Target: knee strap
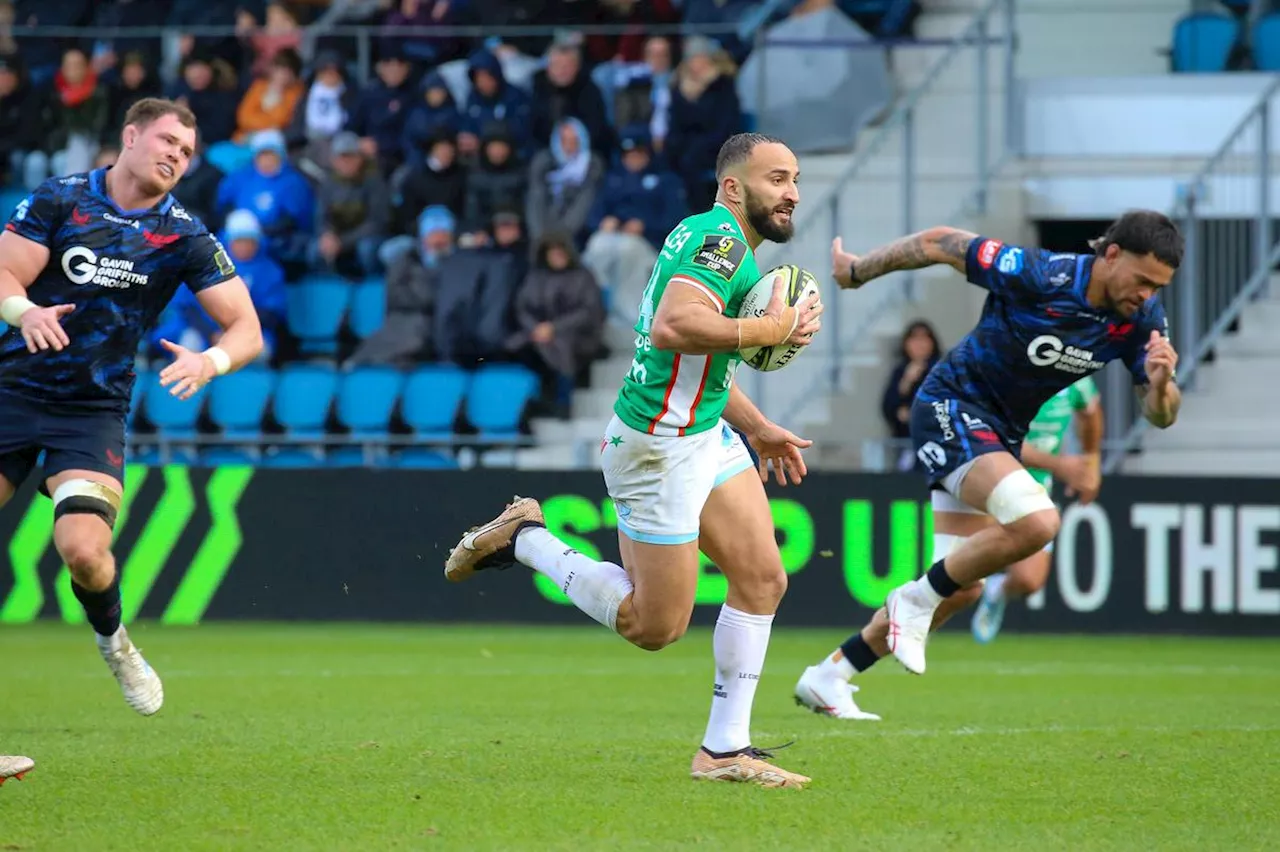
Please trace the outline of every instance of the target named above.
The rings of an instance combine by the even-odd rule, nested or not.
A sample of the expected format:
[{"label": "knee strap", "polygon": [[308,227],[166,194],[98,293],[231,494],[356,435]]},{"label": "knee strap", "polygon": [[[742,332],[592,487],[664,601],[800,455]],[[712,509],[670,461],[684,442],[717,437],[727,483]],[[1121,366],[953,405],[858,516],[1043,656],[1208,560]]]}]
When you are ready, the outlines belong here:
[{"label": "knee strap", "polygon": [[92,514],[101,517],[112,530],[117,518],[121,501],[121,495],[109,486],[88,479],[73,479],[65,482],[56,489],[53,495],[55,521],[64,515],[71,514]]},{"label": "knee strap", "polygon": [[1006,475],[992,490],[986,502],[987,513],[1002,525],[1008,525],[1037,512],[1047,510],[1056,510],[1054,503],[1043,487],[1023,468]]}]

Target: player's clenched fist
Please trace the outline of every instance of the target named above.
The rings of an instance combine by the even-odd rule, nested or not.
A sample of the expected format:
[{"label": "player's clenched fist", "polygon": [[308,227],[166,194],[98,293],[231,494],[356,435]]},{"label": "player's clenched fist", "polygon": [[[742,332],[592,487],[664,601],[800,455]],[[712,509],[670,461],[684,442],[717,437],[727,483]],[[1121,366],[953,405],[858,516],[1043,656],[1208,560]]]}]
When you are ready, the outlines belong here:
[{"label": "player's clenched fist", "polygon": [[860,287],[863,282],[855,280],[853,276],[853,267],[858,257],[843,250],[842,239],[837,236],[833,241],[831,254],[833,271],[832,272],[834,278],[839,285],[843,289]]},{"label": "player's clenched fist", "polygon": [[1151,385],[1157,387],[1163,387],[1174,377],[1178,356],[1168,338],[1153,330],[1149,339],[1145,345],[1147,355],[1145,363],[1146,372]]},{"label": "player's clenched fist", "polygon": [[173,342],[162,339],[161,344],[175,356],[175,360],[161,371],[159,377],[161,386],[170,388],[170,393],[182,400],[189,399],[217,375],[217,366],[208,355],[193,351]]},{"label": "player's clenched fist", "polygon": [[22,314],[20,320],[20,329],[29,351],[33,353],[51,348],[59,352],[71,342],[61,324],[61,318],[75,310],[75,304],[64,304],[48,307],[31,307]]}]

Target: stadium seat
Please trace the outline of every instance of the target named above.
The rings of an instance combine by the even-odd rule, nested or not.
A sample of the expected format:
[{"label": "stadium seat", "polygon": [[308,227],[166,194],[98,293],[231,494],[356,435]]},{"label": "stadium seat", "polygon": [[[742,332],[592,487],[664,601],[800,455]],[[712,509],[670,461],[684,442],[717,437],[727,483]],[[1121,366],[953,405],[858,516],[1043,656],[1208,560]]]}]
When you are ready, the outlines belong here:
[{"label": "stadium seat", "polygon": [[458,410],[468,384],[468,375],[457,367],[442,365],[420,367],[408,377],[402,395],[402,418],[421,438],[446,438],[452,435]]},{"label": "stadium seat", "polygon": [[181,400],[171,394],[170,389],[161,386],[158,374],[148,374],[144,394],[146,409],[148,418],[162,434],[170,438],[191,436],[195,434],[197,421],[207,394],[200,392],[190,399]]},{"label": "stadium seat", "polygon": [[252,365],[222,377],[210,385],[209,416],[227,437],[253,437],[260,433],[262,420],[275,383],[275,373],[271,369],[257,365]]},{"label": "stadium seat", "polygon": [[275,418],[293,437],[318,437],[323,435],[325,424],[333,397],[338,385],[338,374],[332,367],[307,364],[295,364],[284,367],[278,376],[272,410]]},{"label": "stadium seat", "polygon": [[387,433],[391,417],[405,382],[405,377],[399,370],[389,367],[366,366],[357,368],[342,377],[337,400],[337,415],[340,422],[354,433],[361,434]]},{"label": "stadium seat", "polygon": [[1257,71],[1273,72],[1280,71],[1280,14],[1273,13],[1264,16],[1257,21],[1252,32],[1252,43],[1254,63]]},{"label": "stadium seat", "polygon": [[368,337],[381,328],[385,319],[386,311],[386,283],[384,279],[371,278],[354,285],[348,319],[348,327],[355,336],[362,340]]},{"label": "stadium seat", "polygon": [[411,447],[393,455],[390,460],[391,465],[398,468],[421,469],[455,469],[459,466],[453,457],[444,452],[427,448]]},{"label": "stadium seat", "polygon": [[331,449],[325,455],[325,466],[333,468],[358,468],[375,466],[377,462],[377,453],[366,455],[364,448],[360,446],[344,446]]},{"label": "stadium seat", "polygon": [[1227,16],[1206,12],[1199,12],[1184,16],[1175,24],[1171,55],[1172,71],[1180,73],[1211,73],[1224,71],[1229,57],[1239,35],[1240,27],[1237,21]]},{"label": "stadium seat", "polygon": [[287,288],[287,316],[289,329],[299,340],[303,354],[331,354],[337,351],[337,336],[351,299],[353,284],[338,276],[311,276]]},{"label": "stadium seat", "polygon": [[323,458],[318,452],[302,448],[285,447],[276,449],[265,454],[259,463],[261,467],[274,468],[317,468],[323,466]]},{"label": "stadium seat", "polygon": [[494,365],[478,368],[473,378],[466,402],[466,418],[480,433],[481,440],[510,440],[517,437],[521,418],[528,403],[537,391],[540,381],[532,371],[517,365]]}]

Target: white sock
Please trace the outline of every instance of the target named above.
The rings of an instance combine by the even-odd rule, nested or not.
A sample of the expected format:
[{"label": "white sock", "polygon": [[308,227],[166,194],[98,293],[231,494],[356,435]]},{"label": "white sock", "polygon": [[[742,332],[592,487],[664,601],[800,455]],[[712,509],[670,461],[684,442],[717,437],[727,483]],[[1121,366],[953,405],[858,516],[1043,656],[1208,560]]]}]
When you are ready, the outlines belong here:
[{"label": "white sock", "polygon": [[515,554],[519,562],[549,577],[578,608],[598,622],[616,632],[616,622],[619,606],[633,591],[634,587],[625,569],[613,563],[592,560],[568,546],[542,527],[529,527],[520,532],[516,539]]},{"label": "white sock", "polygon": [[702,746],[710,751],[720,753],[737,751],[750,745],[750,719],[753,702],[766,654],[774,616],[749,614],[723,605],[715,629],[713,642],[716,670],[716,677],[710,716]]},{"label": "white sock", "polygon": [[104,636],[94,633],[99,648],[105,653],[114,653],[122,648],[127,635],[122,624],[112,636]]},{"label": "white sock", "polygon": [[[838,648],[836,651],[826,657],[818,666],[820,673],[825,676],[838,678],[845,681],[851,680],[856,673],[855,668]],[[839,659],[835,658],[839,653]]]}]

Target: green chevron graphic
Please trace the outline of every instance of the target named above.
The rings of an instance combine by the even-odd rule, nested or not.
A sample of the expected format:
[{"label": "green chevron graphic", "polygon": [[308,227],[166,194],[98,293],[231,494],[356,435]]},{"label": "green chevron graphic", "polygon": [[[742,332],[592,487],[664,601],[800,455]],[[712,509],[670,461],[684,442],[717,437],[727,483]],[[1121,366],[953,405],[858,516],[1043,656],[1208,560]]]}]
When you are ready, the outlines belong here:
[{"label": "green chevron graphic", "polygon": [[237,504],[255,471],[250,467],[223,467],[215,472],[207,485],[206,492],[212,524],[183,579],[162,616],[162,624],[196,625],[203,616],[241,546],[243,539],[236,511]]},{"label": "green chevron graphic", "polygon": [[[212,522],[163,617],[165,624],[196,624],[202,618],[243,543],[236,508],[255,471],[252,466],[218,468],[211,477],[205,490]],[[164,490],[127,555],[121,570],[122,617],[127,621],[135,618],[145,603],[161,572],[167,567],[176,546],[197,508],[188,468],[176,465],[163,467]],[[38,569],[52,542],[54,521],[49,503],[33,498],[17,527],[8,549],[14,584],[0,608],[0,622],[28,622],[38,618],[45,604],[45,595]],[[62,619],[70,623],[84,623],[83,612],[72,591],[69,570],[63,565],[53,584]],[[132,501],[147,480],[148,467],[130,465],[126,477],[128,483],[113,536],[117,538],[128,522]]]}]

